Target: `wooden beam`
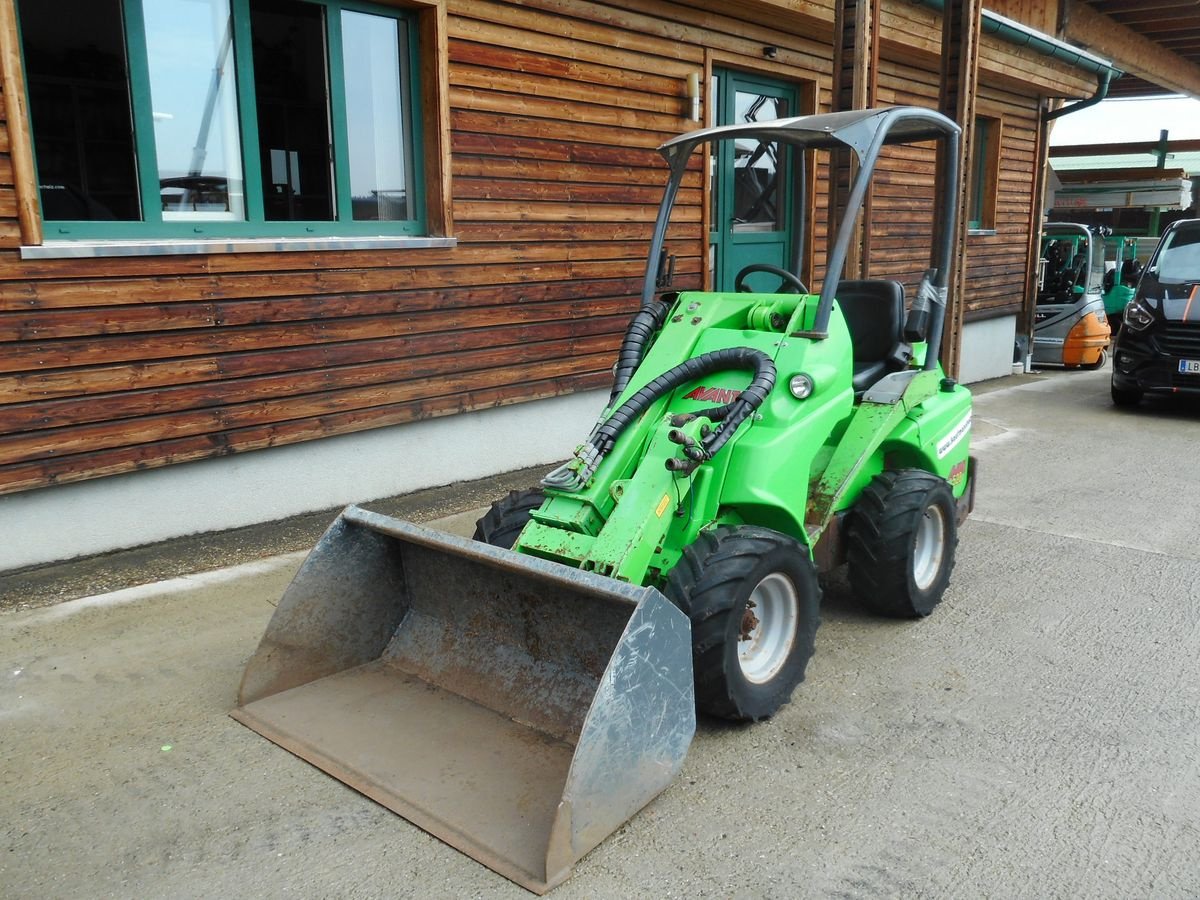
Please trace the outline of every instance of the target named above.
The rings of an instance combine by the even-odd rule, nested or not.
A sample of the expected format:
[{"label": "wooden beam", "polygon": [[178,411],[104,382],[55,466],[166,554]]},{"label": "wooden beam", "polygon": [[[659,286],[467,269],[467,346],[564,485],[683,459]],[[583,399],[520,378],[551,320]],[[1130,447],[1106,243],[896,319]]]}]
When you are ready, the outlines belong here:
[{"label": "wooden beam", "polygon": [[[838,0],[835,12],[833,74],[831,89],[832,111],[863,109],[875,106],[878,98],[880,0]],[[844,276],[852,279],[869,278],[871,231],[867,223],[871,223],[874,191],[871,185],[864,200],[863,208],[847,253]],[[836,234],[849,191],[858,170],[857,160],[847,148],[832,154],[833,170],[830,175],[834,196],[829,208],[829,235]]]},{"label": "wooden beam", "polygon": [[17,215],[22,243],[29,245],[41,244],[43,236],[37,182],[30,134],[29,119],[14,0],[0,0],[0,75],[3,79],[4,102],[17,205]]},{"label": "wooden beam", "polygon": [[448,71],[448,20],[445,5],[440,3],[435,6],[427,7],[419,13],[418,24],[420,44],[421,85],[425,127],[423,154],[427,196],[426,205],[428,226],[430,235],[447,236],[454,234],[451,175],[450,112],[449,100],[450,90]]},{"label": "wooden beam", "polygon": [[1107,183],[1131,181],[1160,181],[1172,179],[1177,180],[1190,178],[1189,172],[1182,169],[1162,169],[1152,166],[1131,168],[1115,168],[1084,170],[1063,170],[1056,173],[1063,184]]},{"label": "wooden beam", "polygon": [[[941,184],[944,166],[939,166],[938,197],[946,190],[955,191],[958,207],[954,237],[954,249],[948,281],[948,306],[942,340],[941,356],[944,369],[952,377],[958,377],[960,366],[964,310],[966,305],[966,288],[970,163],[975,136],[976,92],[983,6],[981,0],[946,0],[942,23],[942,59],[939,110],[962,126],[963,138],[960,144],[956,184]],[[938,153],[947,152],[943,144]]]},{"label": "wooden beam", "polygon": [[[1155,154],[1161,149],[1160,141],[1144,141],[1140,142],[1113,143],[1078,145],[1061,145],[1049,148],[1049,158],[1083,157],[1108,155]],[[1200,139],[1169,141],[1166,148],[1168,153],[1200,151]]]},{"label": "wooden beam", "polygon": [[1093,9],[1080,0],[1065,0],[1066,41],[1086,47],[1096,54],[1110,58],[1117,67],[1169,90],[1200,98],[1200,66]]}]

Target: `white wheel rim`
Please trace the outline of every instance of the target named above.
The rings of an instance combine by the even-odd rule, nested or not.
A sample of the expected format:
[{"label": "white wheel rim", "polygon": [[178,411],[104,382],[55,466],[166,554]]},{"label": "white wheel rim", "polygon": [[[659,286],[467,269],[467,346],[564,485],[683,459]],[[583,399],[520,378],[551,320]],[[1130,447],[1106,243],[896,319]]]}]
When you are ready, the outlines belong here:
[{"label": "white wheel rim", "polygon": [[789,656],[795,640],[799,606],[797,590],[791,579],[780,573],[772,573],[759,582],[750,595],[742,625],[743,638],[738,641],[738,659],[743,675],[752,683],[761,684],[769,681],[779,673]]},{"label": "white wheel rim", "polygon": [[937,579],[942,568],[945,551],[946,519],[941,506],[934,504],[926,508],[918,524],[915,537],[913,555],[913,579],[918,589],[924,591],[929,589]]}]

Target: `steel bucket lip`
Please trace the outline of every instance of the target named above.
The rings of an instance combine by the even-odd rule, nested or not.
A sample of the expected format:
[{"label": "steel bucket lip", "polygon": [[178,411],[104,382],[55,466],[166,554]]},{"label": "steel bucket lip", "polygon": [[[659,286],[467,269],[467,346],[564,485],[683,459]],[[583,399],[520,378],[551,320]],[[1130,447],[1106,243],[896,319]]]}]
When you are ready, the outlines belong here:
[{"label": "steel bucket lip", "polygon": [[636,605],[648,596],[662,594],[655,588],[636,585],[552,561],[479,542],[371,511],[351,504],[340,515],[346,522],[436,550],[451,549],[462,557],[527,576],[532,576],[552,584],[588,592],[617,602]]}]

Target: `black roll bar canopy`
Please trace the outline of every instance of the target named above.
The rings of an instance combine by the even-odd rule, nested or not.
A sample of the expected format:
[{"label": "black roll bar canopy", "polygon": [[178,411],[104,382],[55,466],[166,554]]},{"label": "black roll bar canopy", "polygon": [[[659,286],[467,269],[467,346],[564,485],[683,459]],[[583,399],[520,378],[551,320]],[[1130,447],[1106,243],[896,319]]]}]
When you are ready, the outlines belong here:
[{"label": "black roll bar canopy", "polygon": [[[643,306],[652,305],[655,288],[655,270],[664,245],[670,213],[690,157],[698,146],[740,139],[775,141],[802,150],[827,150],[849,148],[856,153],[860,166],[848,197],[839,230],[829,254],[813,330],[815,335],[826,334],[834,300],[842,276],[855,223],[881,151],[887,145],[945,141],[945,152],[940,156],[945,185],[957,186],[960,127],[945,115],[927,108],[899,106],[787,118],[767,122],[729,125],[692,131],[667,141],[658,148],[670,166],[670,175],[655,225],[641,300]],[[957,189],[945,190],[941,199],[941,233],[935,236],[933,261],[936,268],[931,285],[939,299],[932,314],[928,338],[930,363],[938,356],[946,308],[946,297],[957,208]],[[797,235],[793,256],[798,263],[801,237]]]}]

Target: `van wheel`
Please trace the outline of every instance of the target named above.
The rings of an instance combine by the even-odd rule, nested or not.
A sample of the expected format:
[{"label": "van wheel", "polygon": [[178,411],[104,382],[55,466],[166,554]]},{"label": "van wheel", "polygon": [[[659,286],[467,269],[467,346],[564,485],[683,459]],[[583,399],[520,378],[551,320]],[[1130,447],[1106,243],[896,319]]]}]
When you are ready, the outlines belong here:
[{"label": "van wheel", "polygon": [[477,541],[506,549],[511,549],[520,533],[531,518],[531,513],[540,507],[545,500],[544,493],[539,489],[530,489],[510,492],[505,498],[492,503],[488,512],[477,521],[473,539]]},{"label": "van wheel", "polygon": [[908,469],[881,473],[866,487],[849,517],[846,540],[850,586],[863,604],[878,614],[900,618],[927,617],[942,599],[953,567],[957,541],[956,506],[951,487],[944,479],[922,470]]},{"label": "van wheel", "polygon": [[1113,404],[1118,407],[1125,408],[1133,408],[1139,405],[1143,397],[1143,393],[1137,389],[1132,390],[1120,389],[1111,385],[1111,396]]},{"label": "van wheel", "polygon": [[721,527],[702,534],[687,548],[667,579],[664,594],[691,619],[696,702],[699,712],[735,721],[757,721],[773,715],[789,700],[813,655],[819,618],[820,587],[809,552],[802,544],[786,535],[758,526]]}]

